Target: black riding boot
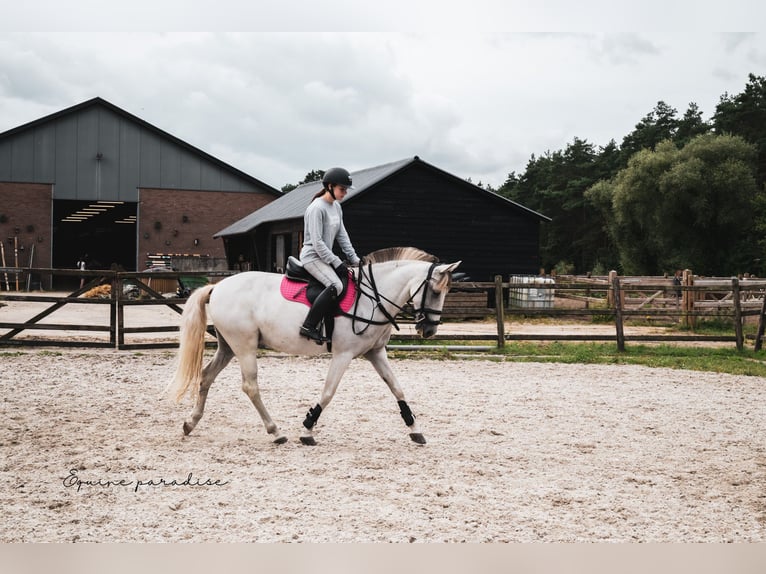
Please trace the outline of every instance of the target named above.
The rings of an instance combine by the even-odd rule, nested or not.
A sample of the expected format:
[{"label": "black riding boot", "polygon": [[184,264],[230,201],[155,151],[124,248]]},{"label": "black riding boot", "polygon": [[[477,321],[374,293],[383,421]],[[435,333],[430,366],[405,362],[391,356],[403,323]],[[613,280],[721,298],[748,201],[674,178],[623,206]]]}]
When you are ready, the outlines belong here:
[{"label": "black riding boot", "polygon": [[322,335],[318,328],[319,325],[325,315],[337,301],[337,293],[335,287],[331,286],[325,288],[317,297],[313,303],[300,330],[301,335],[310,339],[321,345],[328,341]]}]

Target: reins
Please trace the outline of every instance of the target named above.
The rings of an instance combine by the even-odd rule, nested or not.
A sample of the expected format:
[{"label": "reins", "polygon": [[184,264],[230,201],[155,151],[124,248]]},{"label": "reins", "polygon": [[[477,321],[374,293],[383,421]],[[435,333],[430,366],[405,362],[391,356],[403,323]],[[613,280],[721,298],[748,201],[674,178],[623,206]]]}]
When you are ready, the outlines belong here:
[{"label": "reins", "polygon": [[[422,290],[420,309],[414,309],[415,313],[416,325],[436,325],[440,324],[440,319],[435,321],[428,318],[428,314],[441,316],[441,310],[425,308],[428,285],[432,277],[436,262],[433,262],[430,266],[426,277],[403,305],[399,305],[379,292],[375,281],[372,263],[367,264],[367,274],[368,280],[366,284],[364,267],[360,264],[358,275],[355,280],[358,293],[352,313],[342,311],[341,314],[352,319],[352,331],[357,335],[361,335],[372,325],[382,325],[391,324],[396,330],[400,330],[396,318],[406,305],[410,303],[418,293]],[[358,316],[358,308],[362,295],[375,303],[370,318]],[[377,308],[387,320],[373,320]],[[384,301],[396,308],[396,312],[392,315],[383,304]],[[366,324],[360,331],[356,331],[356,321]],[[371,293],[364,288],[372,289]]]}]

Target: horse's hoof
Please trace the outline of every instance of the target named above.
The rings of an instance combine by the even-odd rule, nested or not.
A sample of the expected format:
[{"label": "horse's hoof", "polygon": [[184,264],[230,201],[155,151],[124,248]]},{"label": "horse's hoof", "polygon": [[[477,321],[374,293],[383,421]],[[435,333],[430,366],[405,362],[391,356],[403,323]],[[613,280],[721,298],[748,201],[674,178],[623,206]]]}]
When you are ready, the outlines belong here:
[{"label": "horse's hoof", "polygon": [[276,444],[284,444],[289,439],[285,436],[280,436],[273,441],[275,445]]},{"label": "horse's hoof", "polygon": [[301,443],[305,445],[311,446],[315,446],[316,442],[314,438],[310,436],[301,436],[300,439]]},{"label": "horse's hoof", "polygon": [[188,422],[184,422],[183,427],[183,432],[185,433],[183,434],[188,436],[193,429],[193,428]]},{"label": "horse's hoof", "polygon": [[426,444],[426,440],[422,434],[420,433],[410,433],[410,437],[412,441],[418,444]]}]

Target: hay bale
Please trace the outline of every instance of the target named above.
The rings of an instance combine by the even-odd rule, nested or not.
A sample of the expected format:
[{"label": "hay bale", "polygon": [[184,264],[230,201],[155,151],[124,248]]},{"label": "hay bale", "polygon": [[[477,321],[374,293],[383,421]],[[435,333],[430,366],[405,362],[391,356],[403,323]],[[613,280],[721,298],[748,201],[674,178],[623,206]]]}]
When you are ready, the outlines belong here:
[{"label": "hay bale", "polygon": [[104,299],[111,298],[111,285],[107,284],[103,284],[93,288],[81,295],[81,297],[86,298],[97,298]]}]

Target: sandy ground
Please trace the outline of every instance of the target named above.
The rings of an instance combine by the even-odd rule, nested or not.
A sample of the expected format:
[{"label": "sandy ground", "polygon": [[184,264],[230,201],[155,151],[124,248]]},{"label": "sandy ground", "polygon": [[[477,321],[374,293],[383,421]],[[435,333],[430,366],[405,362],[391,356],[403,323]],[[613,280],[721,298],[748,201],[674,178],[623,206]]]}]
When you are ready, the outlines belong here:
[{"label": "sandy ground", "polygon": [[0,349],[0,415],[4,423],[0,429],[0,542],[70,541],[85,542],[205,541],[228,542],[527,542],[531,541],[764,542],[766,536],[766,379],[638,367],[500,363],[485,359],[457,361],[404,359],[392,361],[428,442],[422,447],[410,442],[393,398],[366,360],[354,361],[318,425],[316,447],[301,446],[296,437],[307,408],[316,403],[329,360],[268,354],[261,360],[260,377],[265,404],[291,440],[274,446],[240,386],[236,360],[224,370],[212,388],[205,416],[190,437],[182,437],[181,425],[191,406],[156,399],[172,373],[172,351],[108,351]]},{"label": "sandy ground", "polygon": [[[297,440],[306,410],[318,400],[329,357],[309,359],[265,352],[260,369],[263,397],[273,417],[292,439],[284,445],[273,445],[250,402],[240,390],[236,359],[219,377],[211,392],[206,415],[190,437],[182,437],[181,425],[192,406],[157,399],[173,372],[173,351],[119,351],[0,347],[0,417],[0,502],[3,508],[0,542],[65,541],[93,542],[200,541],[233,542],[455,542],[604,541],[683,542],[762,541],[766,540],[766,383],[765,379],[635,367],[501,363],[486,359],[454,361],[398,359],[392,362],[429,444],[420,447],[410,441],[393,397],[366,360],[353,362],[334,400],[319,421],[316,447],[304,447]],[[44,320],[50,323],[108,325],[108,306],[69,304]],[[178,325],[178,314],[164,307],[128,307],[126,326]],[[0,321],[23,321],[49,304],[12,302],[0,309]],[[443,324],[441,332],[493,333],[494,322]],[[513,322],[506,327],[514,332],[561,332],[562,326]],[[614,334],[612,325],[567,325],[566,332]],[[18,336],[107,337],[107,333],[26,332]],[[175,340],[175,333],[132,335],[136,341]]]}]

